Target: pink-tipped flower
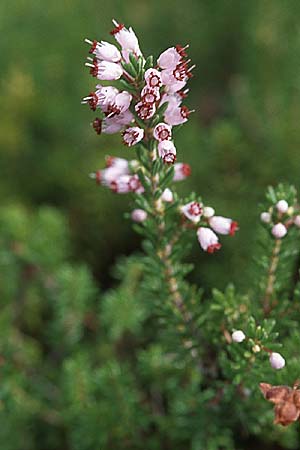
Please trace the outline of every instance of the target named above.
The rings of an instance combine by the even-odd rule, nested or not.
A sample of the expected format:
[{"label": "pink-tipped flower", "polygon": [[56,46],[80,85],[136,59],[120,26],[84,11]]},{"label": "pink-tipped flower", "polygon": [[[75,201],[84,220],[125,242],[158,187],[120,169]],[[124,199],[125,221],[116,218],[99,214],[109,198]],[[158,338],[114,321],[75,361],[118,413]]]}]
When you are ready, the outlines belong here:
[{"label": "pink-tipped flower", "polygon": [[176,157],[176,149],[172,141],[161,141],[158,145],[158,150],[159,156],[163,159],[164,163],[171,164],[175,163]]},{"label": "pink-tipped flower", "polygon": [[277,223],[277,224],[273,226],[272,231],[271,231],[273,236],[277,239],[280,239],[284,237],[287,233],[287,229],[284,224],[280,223]]},{"label": "pink-tipped flower", "polygon": [[141,101],[145,104],[149,104],[151,105],[157,102],[160,98],[160,93],[158,88],[151,88],[147,86],[146,86],[142,89],[141,94]]},{"label": "pink-tipped flower", "polygon": [[176,163],[174,166],[174,176],[173,181],[180,181],[184,180],[191,175],[191,168],[189,164],[183,163]]},{"label": "pink-tipped flower", "polygon": [[166,89],[167,92],[171,94],[171,93],[175,93],[179,91],[184,88],[188,80],[188,78],[186,77],[182,79],[177,79],[174,75],[174,71],[172,70],[163,70],[161,73],[161,77],[163,85],[165,85]]},{"label": "pink-tipped flower", "polygon": [[221,248],[221,245],[218,240],[218,236],[209,228],[201,227],[197,230],[197,235],[199,243],[203,250],[209,253],[213,253]]},{"label": "pink-tipped flower", "polygon": [[194,201],[192,201],[187,204],[182,206],[181,208],[181,212],[190,220],[195,223],[199,222],[201,217],[203,213],[203,205],[198,202]]},{"label": "pink-tipped flower", "polygon": [[294,224],[298,227],[300,228],[300,215],[297,215],[294,219]]},{"label": "pink-tipped flower", "polygon": [[135,109],[137,113],[142,120],[146,120],[151,118],[154,114],[156,109],[154,104],[147,104],[143,102],[138,102],[135,107]]},{"label": "pink-tipped flower", "polygon": [[209,224],[213,230],[219,234],[228,235],[228,234],[232,236],[233,236],[238,229],[238,223],[229,218],[227,218],[220,216],[214,216],[209,219]]},{"label": "pink-tipped flower", "polygon": [[119,114],[124,112],[128,110],[132,99],[132,95],[128,92],[127,91],[123,91],[123,92],[117,94],[111,107],[111,111],[112,115],[114,113]]},{"label": "pink-tipped flower", "polygon": [[153,135],[155,139],[159,141],[170,140],[172,137],[172,127],[169,125],[164,123],[160,123],[156,125],[153,131]]},{"label": "pink-tipped flower", "polygon": [[282,356],[281,354],[274,352],[272,353],[271,354],[269,359],[270,361],[271,367],[277,370],[278,370],[282,369],[285,365],[285,360]]},{"label": "pink-tipped flower", "polygon": [[129,110],[128,110],[124,112],[110,117],[105,118],[102,123],[102,132],[108,134],[112,134],[116,133],[120,131],[124,128],[125,125],[129,125],[133,120],[134,118],[132,114]]},{"label": "pink-tipped flower", "polygon": [[147,218],[147,212],[141,209],[136,209],[132,211],[131,216],[132,220],[139,223],[144,222]]},{"label": "pink-tipped flower", "polygon": [[231,336],[233,341],[233,342],[240,343],[244,341],[246,337],[243,331],[241,330],[237,330],[233,332]]},{"label": "pink-tipped flower", "polygon": [[144,78],[148,87],[153,88],[160,88],[162,85],[161,75],[159,71],[153,68],[149,68],[151,69],[146,70]]},{"label": "pink-tipped flower", "polygon": [[129,162],[127,159],[123,158],[116,157],[108,155],[107,155],[105,159],[106,159],[106,167],[108,168],[110,167],[115,169],[119,171],[119,174],[128,174],[129,172]]},{"label": "pink-tipped flower", "polygon": [[104,41],[99,42],[95,40],[91,41],[87,39],[84,41],[91,45],[91,47],[89,53],[94,54],[98,59],[118,63],[116,62],[120,62],[121,58],[121,54],[119,50],[118,50],[116,46]]},{"label": "pink-tipped flower", "polygon": [[86,63],[86,66],[90,67],[90,72],[92,76],[96,77],[100,80],[107,80],[105,81],[117,80],[122,77],[123,71],[122,67],[118,64],[113,62],[107,61],[100,61],[100,62],[96,60],[92,63]]},{"label": "pink-tipped flower", "polygon": [[144,130],[138,127],[129,127],[131,128],[127,128],[123,133],[123,140],[124,144],[130,147],[136,144],[142,140],[144,136]]},{"label": "pink-tipped flower", "polygon": [[141,183],[137,174],[130,176],[129,185],[129,187],[131,192],[139,193],[143,193],[144,191],[144,189]]},{"label": "pink-tipped flower", "polygon": [[116,193],[123,194],[129,193],[131,191],[130,186],[130,182],[131,176],[129,175],[123,175],[119,176],[110,182],[109,186],[112,191]]},{"label": "pink-tipped flower", "polygon": [[158,66],[162,69],[174,70],[179,63],[180,63],[182,59],[182,54],[175,48],[177,47],[171,47],[164,51],[159,57],[157,61]]},{"label": "pink-tipped flower", "polygon": [[173,201],[173,195],[172,191],[168,188],[166,188],[163,192],[161,197],[162,201],[168,202],[168,203]]},{"label": "pink-tipped flower", "polygon": [[115,38],[122,48],[122,54],[127,63],[129,60],[129,53],[133,53],[136,58],[142,55],[139,46],[138,39],[131,27],[128,30],[123,24],[119,24],[114,19],[113,22],[115,26],[111,33]]},{"label": "pink-tipped flower", "polygon": [[262,212],[260,216],[260,218],[262,222],[267,224],[271,222],[271,214],[268,212]]},{"label": "pink-tipped flower", "polygon": [[191,112],[186,106],[181,106],[183,107],[176,107],[166,111],[164,117],[166,123],[173,126],[179,125],[186,122]]},{"label": "pink-tipped flower", "polygon": [[277,202],[276,207],[279,213],[285,214],[288,210],[289,208],[289,206],[286,200],[281,200]]}]

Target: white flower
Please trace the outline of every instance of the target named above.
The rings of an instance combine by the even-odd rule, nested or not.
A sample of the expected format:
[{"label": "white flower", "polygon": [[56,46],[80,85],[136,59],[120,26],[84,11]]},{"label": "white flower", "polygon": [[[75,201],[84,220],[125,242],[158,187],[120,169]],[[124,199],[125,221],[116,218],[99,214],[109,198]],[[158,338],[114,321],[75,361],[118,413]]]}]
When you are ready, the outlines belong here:
[{"label": "white flower", "polygon": [[170,125],[175,126],[186,122],[188,119],[190,112],[186,106],[181,106],[183,107],[175,107],[166,111],[164,117],[165,122]]},{"label": "white flower", "polygon": [[172,202],[173,200],[173,195],[172,191],[168,188],[166,188],[163,192],[161,198],[163,201],[168,202]]},{"label": "white flower", "polygon": [[181,181],[185,179],[189,176],[191,175],[191,168],[189,164],[183,163],[176,163],[174,166],[174,176],[173,181]]},{"label": "white flower", "polygon": [[144,78],[148,87],[155,88],[159,88],[162,86],[161,75],[159,71],[153,68],[149,68],[151,69],[146,70]]},{"label": "white flower", "polygon": [[122,48],[122,53],[128,63],[128,53],[133,53],[137,57],[141,55],[141,52],[139,46],[138,39],[131,27],[128,30],[123,24],[119,24],[113,19],[114,26],[116,27],[111,33],[115,38]]},{"label": "white flower", "polygon": [[158,66],[162,69],[165,69],[174,70],[176,67],[180,62],[182,58],[182,57],[178,52],[175,47],[171,47],[164,51],[159,57],[157,61]]},{"label": "white flower", "polygon": [[298,227],[300,227],[300,215],[297,215],[294,219],[294,224]]},{"label": "white flower", "polygon": [[187,204],[182,206],[181,211],[187,218],[195,223],[199,222],[202,214],[203,212],[203,205],[195,201],[192,201]]},{"label": "white flower", "polygon": [[98,59],[113,62],[120,62],[121,58],[121,54],[119,50],[118,50],[116,46],[104,41],[99,42],[95,41],[90,41],[87,39],[85,39],[86,42],[92,45],[91,50],[90,48],[90,53],[94,54]]},{"label": "white flower", "polygon": [[214,216],[209,219],[209,223],[212,229],[217,233],[226,235],[229,234],[233,236],[238,229],[238,223],[229,218],[227,218],[220,216]]},{"label": "white flower", "polygon": [[273,235],[276,239],[280,239],[284,237],[287,233],[287,228],[281,223],[277,223],[277,224],[273,226],[272,231],[271,231]]},{"label": "white flower", "polygon": [[136,144],[142,140],[144,136],[144,130],[138,127],[129,127],[131,128],[127,128],[123,133],[123,140],[124,144],[130,147]]},{"label": "white flower", "polygon": [[184,76],[184,79],[177,79],[174,75],[174,71],[172,70],[163,70],[161,73],[161,78],[163,85],[165,85],[167,89],[168,93],[174,93],[179,91],[184,88],[187,82],[188,78]]},{"label": "white flower", "polygon": [[144,222],[147,218],[147,212],[141,209],[136,209],[132,211],[131,216],[132,220],[136,222]]},{"label": "white flower", "polygon": [[163,160],[165,163],[172,164],[175,162],[176,158],[176,149],[172,141],[161,141],[158,145],[158,151],[159,155]]},{"label": "white flower", "polygon": [[159,141],[170,140],[172,136],[172,127],[169,125],[164,123],[160,123],[156,125],[153,131],[153,135],[155,139]]},{"label": "white flower", "polygon": [[288,203],[284,200],[281,200],[277,202],[276,207],[278,211],[279,212],[284,214],[285,213],[288,211],[289,207]]},{"label": "white flower", "polygon": [[197,231],[197,235],[200,245],[204,251],[206,251],[209,253],[213,253],[221,248],[221,244],[218,241],[218,237],[210,228],[200,227]]},{"label": "white flower", "polygon": [[160,95],[159,88],[154,88],[156,87],[151,88],[147,86],[146,86],[142,89],[141,94],[141,101],[144,103],[148,104],[152,104],[156,102],[160,99]]},{"label": "white flower", "polygon": [[93,65],[89,63],[86,63],[86,65],[91,67],[90,73],[94,76],[98,78],[100,80],[105,80],[109,81],[118,79],[122,76],[123,72],[123,71],[122,67],[118,64],[113,62],[107,61],[97,61],[99,62],[94,62]]},{"label": "white flower", "polygon": [[270,223],[271,221],[271,214],[268,212],[262,212],[260,216],[261,221],[264,223]]},{"label": "white flower", "polygon": [[119,171],[120,174],[128,174],[129,172],[129,164],[128,159],[111,156],[107,155],[109,156],[106,156],[106,165],[107,167],[111,167]]},{"label": "white flower", "polygon": [[156,109],[154,104],[146,104],[142,102],[138,102],[135,107],[135,109],[139,116],[142,120],[146,120],[152,117],[153,117],[154,114]]},{"label": "white flower", "polygon": [[272,367],[273,368],[278,370],[283,368],[285,365],[285,360],[282,356],[281,354],[274,352],[272,353],[271,354],[269,359]]},{"label": "white flower", "polygon": [[205,218],[210,218],[214,216],[215,212],[215,210],[211,207],[204,207],[203,214]]},{"label": "white flower", "polygon": [[116,95],[114,102],[112,106],[112,110],[113,112],[122,113],[129,109],[130,104],[132,99],[132,95],[127,92],[128,91],[124,91]]},{"label": "white flower", "polygon": [[232,340],[237,343],[240,343],[245,340],[246,337],[243,331],[241,330],[237,330],[232,333]]}]

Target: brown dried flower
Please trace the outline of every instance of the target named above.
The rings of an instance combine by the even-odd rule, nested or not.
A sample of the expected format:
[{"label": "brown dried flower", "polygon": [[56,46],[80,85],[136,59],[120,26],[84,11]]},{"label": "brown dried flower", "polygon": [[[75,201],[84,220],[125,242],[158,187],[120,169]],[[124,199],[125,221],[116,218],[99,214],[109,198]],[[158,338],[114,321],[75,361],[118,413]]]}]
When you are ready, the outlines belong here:
[{"label": "brown dried flower", "polygon": [[260,383],[260,389],[263,394],[265,399],[275,404],[274,410],[275,414],[275,418],[274,423],[279,424],[286,426],[298,420],[300,415],[300,390],[297,389],[298,385],[296,382],[293,388],[286,386],[273,386],[267,383]]}]

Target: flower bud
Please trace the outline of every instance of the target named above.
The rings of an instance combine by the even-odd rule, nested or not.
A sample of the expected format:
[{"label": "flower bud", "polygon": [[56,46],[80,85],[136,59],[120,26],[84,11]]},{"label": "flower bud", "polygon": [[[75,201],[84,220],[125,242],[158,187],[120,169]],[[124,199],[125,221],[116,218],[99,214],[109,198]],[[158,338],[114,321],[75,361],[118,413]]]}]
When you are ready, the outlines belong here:
[{"label": "flower bud", "polygon": [[229,218],[227,218],[220,216],[214,216],[210,218],[209,223],[213,230],[218,233],[221,234],[227,235],[228,234],[232,236],[233,236],[238,229],[238,223]]},{"label": "flower bud", "polygon": [[147,212],[141,209],[136,209],[132,211],[131,216],[132,220],[139,223],[144,222],[147,218]]},{"label": "flower bud", "polygon": [[233,332],[231,336],[233,341],[233,342],[240,343],[244,341],[246,337],[246,336],[242,330],[237,330]]},{"label": "flower bud", "polygon": [[204,217],[206,218],[210,218],[214,216],[215,212],[215,210],[211,207],[204,207],[203,212]]},{"label": "flower bud", "polygon": [[277,223],[277,224],[273,226],[272,231],[273,236],[277,239],[280,239],[284,237],[287,233],[287,228],[281,223]]},{"label": "flower bud", "polygon": [[271,221],[271,214],[268,212],[262,212],[260,216],[261,221],[264,223],[270,223]]},{"label": "flower bud", "polygon": [[197,231],[197,235],[199,243],[203,250],[209,253],[213,253],[221,248],[221,244],[218,242],[218,238],[216,234],[209,228],[204,227],[200,227]]},{"label": "flower bud", "polygon": [[173,195],[172,191],[168,188],[166,188],[163,192],[162,196],[161,197],[162,200],[166,202],[172,202],[173,200]]},{"label": "flower bud", "polygon": [[284,200],[281,200],[277,202],[276,207],[278,211],[278,212],[283,213],[283,214],[287,212],[289,207],[288,203]]},{"label": "flower bud", "polygon": [[271,367],[277,370],[282,369],[285,365],[285,360],[282,356],[281,354],[274,352],[271,354],[269,361],[270,360]]}]

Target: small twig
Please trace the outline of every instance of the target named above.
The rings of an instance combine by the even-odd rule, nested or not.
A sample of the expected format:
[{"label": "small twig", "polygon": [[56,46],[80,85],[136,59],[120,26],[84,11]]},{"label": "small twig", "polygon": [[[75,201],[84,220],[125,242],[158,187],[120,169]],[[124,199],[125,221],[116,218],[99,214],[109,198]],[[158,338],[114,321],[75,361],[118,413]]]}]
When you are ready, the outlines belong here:
[{"label": "small twig", "polygon": [[274,292],[274,286],[276,278],[276,271],[278,267],[279,257],[281,246],[282,240],[276,238],[272,253],[268,272],[266,289],[263,301],[263,310],[265,315],[267,315],[271,312],[272,308],[270,303],[272,296]]}]

